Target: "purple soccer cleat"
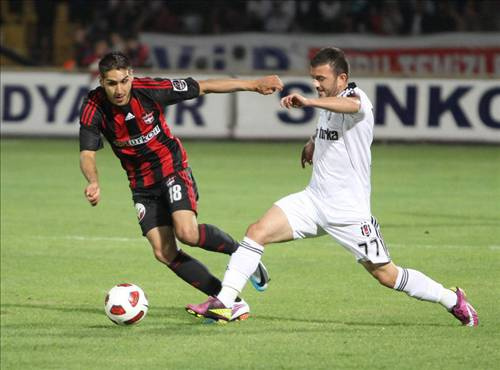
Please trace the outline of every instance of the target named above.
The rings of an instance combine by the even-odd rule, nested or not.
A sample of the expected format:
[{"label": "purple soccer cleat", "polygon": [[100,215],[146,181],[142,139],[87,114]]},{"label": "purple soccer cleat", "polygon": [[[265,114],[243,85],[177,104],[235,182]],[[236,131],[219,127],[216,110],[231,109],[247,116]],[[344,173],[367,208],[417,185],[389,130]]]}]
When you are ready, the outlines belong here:
[{"label": "purple soccer cleat", "polygon": [[249,316],[249,306],[242,298],[239,302],[235,302],[232,308],[227,307],[215,297],[211,296],[206,302],[197,305],[193,304],[186,305],[186,311],[192,315],[199,317],[203,317],[212,321],[223,324],[227,323],[229,321],[239,321],[246,320]]},{"label": "purple soccer cleat", "polygon": [[478,326],[478,316],[476,310],[472,306],[467,300],[465,293],[461,288],[457,287],[457,288],[451,290],[454,290],[457,296],[457,302],[455,306],[449,312],[456,318],[465,326],[473,327]]}]

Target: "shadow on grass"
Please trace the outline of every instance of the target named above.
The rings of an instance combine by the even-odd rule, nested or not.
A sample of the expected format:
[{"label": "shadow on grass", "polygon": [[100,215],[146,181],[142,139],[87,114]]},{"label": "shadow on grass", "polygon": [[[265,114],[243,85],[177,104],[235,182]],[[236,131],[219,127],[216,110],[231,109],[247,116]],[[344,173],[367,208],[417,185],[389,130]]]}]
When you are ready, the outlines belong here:
[{"label": "shadow on grass", "polygon": [[439,323],[431,323],[423,322],[413,323],[409,321],[401,322],[357,322],[337,320],[325,319],[301,319],[297,318],[283,317],[263,315],[259,315],[253,319],[257,320],[263,320],[270,321],[289,322],[306,324],[335,325],[342,325],[356,327],[420,327],[424,326],[433,327],[449,327],[450,325]]},{"label": "shadow on grass", "polygon": [[[260,321],[266,322],[307,324],[352,327],[450,327],[451,325],[439,323],[420,322],[416,323],[409,320],[404,322],[361,322],[345,321],[338,319],[328,319],[298,318],[278,316],[264,315],[251,316],[250,325],[253,320],[257,323]],[[221,325],[203,325],[203,320],[197,319],[187,314],[184,309],[178,306],[157,306],[148,312],[149,323],[154,322],[155,327],[149,327],[141,323],[140,328],[149,331],[165,332],[166,329],[185,327],[195,327],[199,325],[206,327],[214,326],[221,327]],[[104,316],[103,310],[95,308],[70,306],[62,306],[51,304],[38,304],[31,303],[27,304],[2,304],[3,314],[9,314],[7,309],[14,308],[55,311],[65,313],[72,313],[95,314],[100,316]],[[119,326],[107,324],[85,326],[90,329],[110,330],[114,330]],[[247,322],[231,324],[231,326],[244,324],[248,329]],[[294,327],[293,330],[298,331],[308,330]],[[168,321],[162,320],[154,320],[154,318],[161,319],[168,319]],[[323,328],[319,331],[332,330]],[[157,328],[159,324],[162,328]],[[10,325],[4,325],[5,328]]]},{"label": "shadow on grass", "polygon": [[4,310],[4,314],[10,313],[6,309],[10,308],[33,309],[54,311],[72,313],[76,312],[85,313],[98,314],[102,315],[104,310],[100,309],[87,307],[65,306],[58,305],[52,304],[38,304],[34,303],[20,304],[7,304],[9,303],[0,305]]},{"label": "shadow on grass", "polygon": [[[2,314],[9,314],[9,308],[32,309],[54,311],[66,313],[73,313],[77,312],[82,313],[104,315],[104,308],[99,308],[75,306],[65,306],[48,303],[44,304],[40,303],[12,304],[1,304],[2,310]],[[178,306],[164,306],[162,307],[156,306],[149,309],[148,316],[161,317],[184,316],[185,310]]]}]

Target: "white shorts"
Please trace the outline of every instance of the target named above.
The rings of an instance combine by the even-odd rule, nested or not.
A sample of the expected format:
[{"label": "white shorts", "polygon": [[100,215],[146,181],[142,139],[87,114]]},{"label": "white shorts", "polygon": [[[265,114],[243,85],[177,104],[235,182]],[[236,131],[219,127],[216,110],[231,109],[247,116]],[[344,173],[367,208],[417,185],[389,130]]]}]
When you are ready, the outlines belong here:
[{"label": "white shorts", "polygon": [[371,219],[363,220],[356,223],[341,223],[328,221],[321,210],[314,205],[320,203],[312,199],[313,195],[304,190],[304,191],[287,196],[277,201],[275,205],[283,210],[293,231],[293,235],[294,239],[299,239],[318,236],[328,234],[341,245],[355,256],[358,262],[367,261],[374,263],[386,263],[391,261],[389,253],[386,247],[376,219],[372,215]]}]

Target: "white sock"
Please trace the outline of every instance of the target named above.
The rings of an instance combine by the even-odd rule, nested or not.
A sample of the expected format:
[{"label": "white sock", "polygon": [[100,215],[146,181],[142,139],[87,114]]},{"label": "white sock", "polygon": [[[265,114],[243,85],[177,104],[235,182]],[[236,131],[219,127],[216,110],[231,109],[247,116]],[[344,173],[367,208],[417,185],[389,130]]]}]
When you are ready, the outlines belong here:
[{"label": "white sock", "polygon": [[449,310],[456,304],[456,295],[453,291],[446,289],[440,284],[418,271],[410,269],[402,268],[398,266],[398,274],[394,288],[395,290],[404,291],[410,296],[421,300],[440,303]]},{"label": "white sock", "polygon": [[242,242],[240,242],[238,249],[232,254],[222,283],[222,288],[217,297],[226,307],[232,307],[235,300],[238,295],[243,289],[247,281],[257,268],[264,250],[264,247],[247,237],[245,237]]}]

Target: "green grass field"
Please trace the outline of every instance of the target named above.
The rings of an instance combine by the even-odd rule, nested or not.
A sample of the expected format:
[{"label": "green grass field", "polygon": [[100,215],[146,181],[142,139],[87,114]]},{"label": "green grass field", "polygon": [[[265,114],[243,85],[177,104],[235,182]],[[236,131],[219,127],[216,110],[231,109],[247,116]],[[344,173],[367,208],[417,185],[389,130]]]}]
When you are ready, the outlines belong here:
[{"label": "green grass field", "polygon": [[[174,276],[168,269],[155,261],[147,241],[141,237],[124,172],[108,147],[98,155],[103,201],[94,209],[83,199],[84,180],[78,168],[78,143],[74,140],[24,140],[4,139],[1,143],[1,369],[429,369],[498,369],[500,358],[500,153],[499,147],[419,145],[377,145],[373,146],[372,209],[380,224],[395,263],[420,270],[447,286],[462,285],[481,316],[478,329],[464,328],[439,305],[416,301],[378,285],[345,250],[326,237],[270,246],[263,257],[273,279],[268,292],[258,293],[248,286],[243,294],[253,310],[249,321],[224,325],[204,325],[184,312],[184,304],[201,302],[206,298]],[[299,168],[300,143],[228,143],[191,141],[186,143],[201,195],[199,221],[218,225],[239,239],[247,227],[280,197],[302,189],[309,180],[310,171]],[[108,289],[119,282],[134,282],[147,292],[151,308],[145,320],[136,327],[117,327],[103,313],[103,300]],[[229,257],[185,247],[221,278]]]}]

